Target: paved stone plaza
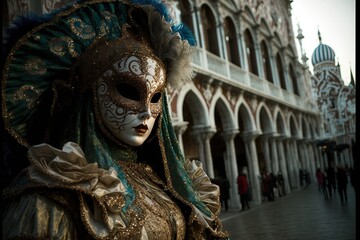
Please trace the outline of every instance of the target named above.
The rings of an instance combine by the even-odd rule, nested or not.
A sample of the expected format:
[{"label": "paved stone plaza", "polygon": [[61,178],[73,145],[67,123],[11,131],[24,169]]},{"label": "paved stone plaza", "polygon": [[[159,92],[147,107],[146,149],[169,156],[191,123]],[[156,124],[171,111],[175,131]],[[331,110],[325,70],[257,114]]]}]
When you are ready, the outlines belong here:
[{"label": "paved stone plaza", "polygon": [[251,209],[242,212],[231,209],[227,212],[222,213],[221,217],[225,229],[229,232],[231,240],[303,240],[309,239],[322,240],[355,240],[360,235],[356,234],[355,205],[355,190],[350,186],[347,187],[348,199],[347,203],[341,204],[337,191],[331,200],[325,200],[323,194],[319,192],[316,184],[312,184],[307,188],[292,193],[282,198],[276,198],[274,202],[265,202],[260,205],[251,205]]}]

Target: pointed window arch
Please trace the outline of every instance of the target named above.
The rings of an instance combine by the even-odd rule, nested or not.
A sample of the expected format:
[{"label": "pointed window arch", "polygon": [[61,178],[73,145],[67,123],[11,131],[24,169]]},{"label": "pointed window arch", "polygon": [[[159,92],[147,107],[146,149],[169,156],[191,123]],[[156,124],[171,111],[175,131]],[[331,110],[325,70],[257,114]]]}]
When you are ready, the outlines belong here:
[{"label": "pointed window arch", "polygon": [[289,73],[291,81],[292,81],[294,95],[295,94],[299,96],[300,95],[299,92],[298,85],[295,73],[293,68],[291,64],[289,64]]},{"label": "pointed window arch", "polygon": [[270,63],[269,50],[267,45],[265,41],[263,40],[261,43],[262,62],[263,64],[264,72],[264,76],[266,80],[273,83],[273,80],[271,67]]},{"label": "pointed window arch", "polygon": [[179,8],[181,12],[181,20],[186,26],[190,28],[190,29],[193,33],[195,32],[193,20],[192,15],[192,8],[190,3],[189,0],[181,0],[183,1],[179,1]]},{"label": "pointed window arch", "polygon": [[213,53],[218,56],[220,56],[219,48],[218,43],[216,27],[216,23],[214,15],[211,10],[209,6],[205,5],[204,4],[201,8],[200,14],[201,16],[203,29],[204,39],[204,43],[205,49],[212,53]]},{"label": "pointed window arch", "polygon": [[231,18],[227,16],[224,20],[224,27],[226,46],[228,60],[236,65],[241,66],[240,63],[239,52],[238,43],[237,39],[235,26]]},{"label": "pointed window arch", "polygon": [[258,75],[258,72],[255,49],[255,43],[249,29],[246,29],[245,32],[244,36],[245,42],[246,54],[248,63],[249,71],[257,75]]},{"label": "pointed window arch", "polygon": [[286,89],[285,76],[285,74],[283,65],[282,60],[280,54],[281,53],[277,53],[276,58],[277,67],[278,75],[280,83],[280,87],[284,89]]}]

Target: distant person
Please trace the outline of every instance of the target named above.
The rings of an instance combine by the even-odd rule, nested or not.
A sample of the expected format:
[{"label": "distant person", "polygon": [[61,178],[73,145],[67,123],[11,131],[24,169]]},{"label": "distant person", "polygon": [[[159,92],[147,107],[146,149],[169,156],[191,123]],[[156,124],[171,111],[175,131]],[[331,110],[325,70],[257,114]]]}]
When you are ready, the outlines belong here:
[{"label": "distant person", "polygon": [[340,165],[337,169],[336,176],[338,190],[340,198],[342,205],[344,202],[344,200],[347,201],[347,173],[345,168],[341,166]]},{"label": "distant person", "polygon": [[350,183],[351,185],[354,189],[355,191],[356,189],[355,185],[356,187],[355,176],[355,172],[353,168],[349,168]]},{"label": "distant person", "polygon": [[317,179],[319,192],[323,193],[325,200],[328,200],[329,196],[328,197],[327,184],[327,180],[326,176],[323,171],[322,172],[320,168],[318,168],[316,172],[316,177]]},{"label": "distant person", "polygon": [[300,186],[303,186],[304,180],[304,171],[301,169],[299,169],[299,174]]},{"label": "distant person", "polygon": [[244,171],[238,176],[237,180],[238,188],[238,192],[240,196],[240,198],[242,210],[243,212],[245,209],[246,206],[248,210],[249,208],[250,210],[249,201],[249,186],[245,172]]},{"label": "distant person", "polygon": [[274,181],[273,174],[269,172],[266,172],[268,173],[264,175],[263,183],[264,189],[265,194],[269,202],[270,201],[274,201]]},{"label": "distant person", "polygon": [[322,170],[321,172],[323,180],[322,187],[321,185],[322,190],[325,200],[329,200],[328,188],[327,185],[328,187],[328,182],[327,178],[326,173],[325,174]]},{"label": "distant person", "polygon": [[266,199],[267,195],[265,189],[265,173],[261,172],[259,178],[259,180],[261,185],[262,201],[264,201]]},{"label": "distant person", "polygon": [[307,188],[311,183],[310,174],[308,170],[306,170],[305,169],[304,174],[306,185]]},{"label": "distant person", "polygon": [[279,197],[281,197],[286,195],[285,190],[284,178],[281,171],[279,171],[277,176],[277,180],[278,190]]},{"label": "distant person", "polygon": [[277,185],[275,176],[272,172],[268,174],[269,182],[269,192],[271,200],[274,201],[275,197],[274,191],[275,191],[276,188],[277,190]]},{"label": "distant person", "polygon": [[334,167],[330,166],[329,166],[326,171],[327,179],[327,183],[329,196],[330,200],[332,197],[332,193],[335,193],[336,185],[336,175]]},{"label": "distant person", "polygon": [[228,201],[230,197],[229,188],[230,190],[230,184],[227,178],[220,178],[219,181],[220,192],[220,196],[221,206],[222,204],[225,208],[226,213],[227,212],[229,207],[228,206]]},{"label": "distant person", "polygon": [[316,173],[316,177],[318,185],[318,191],[321,192],[322,192],[323,180],[325,179],[323,179],[324,177],[322,172],[320,168],[317,168]]}]

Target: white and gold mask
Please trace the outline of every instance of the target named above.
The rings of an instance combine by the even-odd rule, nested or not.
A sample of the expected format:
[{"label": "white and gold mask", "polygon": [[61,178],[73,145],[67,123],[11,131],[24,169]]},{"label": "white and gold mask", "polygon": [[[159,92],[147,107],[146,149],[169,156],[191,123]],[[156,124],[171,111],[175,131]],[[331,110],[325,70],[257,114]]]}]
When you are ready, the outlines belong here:
[{"label": "white and gold mask", "polygon": [[78,79],[80,91],[85,91],[91,85],[93,89],[96,119],[101,129],[111,140],[120,145],[140,146],[149,136],[153,128],[156,119],[161,112],[162,108],[162,96],[166,83],[166,69],[163,62],[155,54],[153,49],[148,41],[138,34],[131,32],[128,25],[124,24],[122,31],[122,37],[112,40],[100,39],[89,49],[84,53],[79,61],[77,77]]},{"label": "white and gold mask", "polygon": [[149,137],[157,117],[161,111],[162,102],[161,99],[165,84],[165,71],[159,61],[149,56],[139,54],[122,57],[113,64],[110,69],[104,72],[95,85],[97,107],[104,130],[111,135],[110,137],[132,146],[139,146]]}]

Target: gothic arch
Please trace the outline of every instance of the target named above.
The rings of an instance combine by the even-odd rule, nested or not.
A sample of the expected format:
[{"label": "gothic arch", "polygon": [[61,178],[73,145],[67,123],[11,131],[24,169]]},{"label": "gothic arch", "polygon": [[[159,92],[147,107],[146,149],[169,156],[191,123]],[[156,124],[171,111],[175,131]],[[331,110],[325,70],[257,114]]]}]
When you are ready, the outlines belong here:
[{"label": "gothic arch", "polygon": [[197,88],[191,84],[188,84],[183,87],[179,94],[177,101],[177,113],[179,120],[180,121],[184,121],[183,110],[185,102],[191,106],[190,110],[193,117],[194,123],[194,125],[201,125],[208,126],[209,124],[209,118],[207,108],[207,106],[201,94]]},{"label": "gothic arch", "polygon": [[[245,102],[243,98],[241,98],[241,100],[237,102],[235,109],[235,119],[237,119],[240,132],[245,130],[246,131],[252,131],[256,130],[256,123],[251,112],[251,110],[246,101]],[[240,122],[240,118],[243,122],[241,124]]]},{"label": "gothic arch", "polygon": [[256,116],[257,128],[260,129],[261,129],[262,133],[273,133],[274,131],[274,125],[273,121],[271,117],[272,115],[269,109],[266,105],[265,103],[261,102],[258,106]]},{"label": "gothic arch", "polygon": [[290,112],[288,115],[288,120],[287,120],[289,128],[289,132],[291,137],[298,137],[299,135],[299,126],[297,120],[296,122],[296,118],[293,112]]},{"label": "gothic arch", "polygon": [[[197,128],[202,128],[209,125],[208,118],[209,120],[208,114],[207,107],[201,94],[196,87],[192,84],[188,84],[183,87],[178,96],[177,101],[177,109],[176,109],[178,116],[178,128],[182,133],[181,137],[183,143],[189,143],[198,141],[198,135],[196,131]],[[201,159],[201,150],[197,144],[183,144],[183,150],[186,157],[192,159]]]},{"label": "gothic arch", "polygon": [[218,110],[221,115],[222,124],[222,128],[225,130],[230,129],[235,129],[238,127],[236,121],[234,121],[233,111],[232,110],[230,105],[224,96],[218,91],[215,95],[211,104],[209,112],[210,126],[216,126],[215,121],[215,111]]},{"label": "gothic arch", "polygon": [[277,133],[282,135],[286,135],[288,131],[287,130],[287,124],[286,124],[284,116],[279,107],[276,107],[275,111],[274,112],[274,117],[276,125],[276,131]]},{"label": "gothic arch", "polygon": [[228,133],[232,134],[234,129],[234,123],[231,110],[228,105],[229,105],[225,98],[222,96],[218,96],[214,102],[212,109],[210,112],[210,116],[213,120],[214,126],[216,127],[216,131],[210,140],[211,156],[213,161],[214,173],[215,177],[219,176],[224,177],[229,177],[231,173],[228,167],[226,167],[229,163],[230,159],[226,158],[230,155],[227,154],[228,146],[226,140]]}]

